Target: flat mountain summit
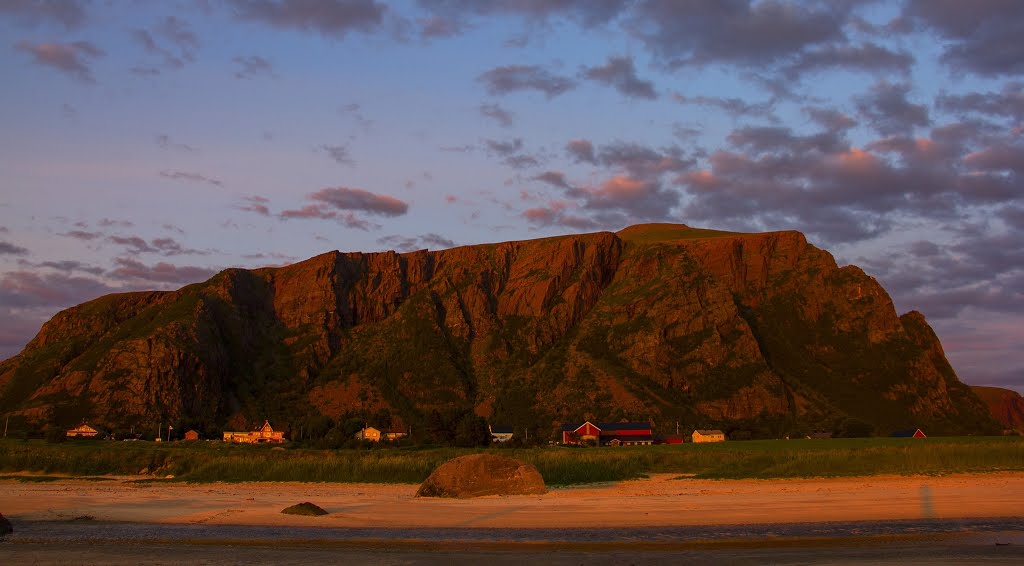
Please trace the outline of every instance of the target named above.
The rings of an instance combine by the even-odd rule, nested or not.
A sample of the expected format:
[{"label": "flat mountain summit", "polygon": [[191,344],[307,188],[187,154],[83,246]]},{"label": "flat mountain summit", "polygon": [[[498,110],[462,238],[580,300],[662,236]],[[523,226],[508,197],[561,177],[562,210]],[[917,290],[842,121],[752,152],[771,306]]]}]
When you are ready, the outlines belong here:
[{"label": "flat mountain summit", "polygon": [[212,430],[270,419],[278,429],[289,429],[310,415],[366,415],[386,412],[418,432],[437,411],[472,411],[494,422],[533,429],[546,436],[559,422],[651,420],[660,431],[716,427],[770,437],[792,430],[830,429],[846,418],[869,422],[879,434],[913,425],[933,434],[988,433],[1000,430],[985,406],[954,374],[933,331],[918,311],[898,316],[886,291],[856,266],[839,267],[829,253],[813,246],[798,232],[734,233],[670,224],[645,224],[623,230],[403,253],[326,253],[287,267],[225,270],[207,281],[169,292],[111,294],[54,315],[19,355],[0,363],[0,410],[30,423],[68,424],[86,418],[100,426],[119,427],[185,420]]}]

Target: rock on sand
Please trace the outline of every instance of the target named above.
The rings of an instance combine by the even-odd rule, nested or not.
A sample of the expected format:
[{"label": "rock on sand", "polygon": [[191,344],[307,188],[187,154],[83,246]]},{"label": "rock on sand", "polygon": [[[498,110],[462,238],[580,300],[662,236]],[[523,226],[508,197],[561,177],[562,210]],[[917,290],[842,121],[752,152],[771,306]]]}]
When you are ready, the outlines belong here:
[{"label": "rock on sand", "polygon": [[0,515],[0,536],[11,533],[13,532],[13,528],[9,520],[5,518],[1,513]]},{"label": "rock on sand", "polygon": [[291,506],[282,510],[280,513],[294,515],[317,516],[327,515],[329,513],[317,505],[308,502],[301,503]]},{"label": "rock on sand", "polygon": [[543,478],[533,465],[513,458],[488,454],[473,454],[452,459],[438,467],[421,485],[415,496],[420,497],[468,498],[489,495],[523,495],[544,494],[546,490]]}]

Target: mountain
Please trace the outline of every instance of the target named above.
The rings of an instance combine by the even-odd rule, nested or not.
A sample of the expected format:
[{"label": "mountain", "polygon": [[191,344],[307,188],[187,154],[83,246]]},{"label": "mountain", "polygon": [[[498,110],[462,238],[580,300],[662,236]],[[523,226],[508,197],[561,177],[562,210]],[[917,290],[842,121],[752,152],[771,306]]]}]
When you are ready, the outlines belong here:
[{"label": "mountain", "polygon": [[1001,423],[1006,430],[1013,430],[1024,434],[1024,397],[1019,393],[1012,390],[994,387],[980,386],[971,386],[972,391],[987,405],[993,417]]},{"label": "mountain", "polygon": [[20,354],[0,364],[0,411],[29,423],[73,423],[84,417],[106,427],[153,426],[158,422],[188,422],[210,429],[248,426],[269,417],[277,428],[296,428],[309,417],[389,415],[420,432],[442,412],[472,411],[493,421],[546,431],[558,423],[584,420],[652,420],[660,430],[720,427],[761,437],[831,427],[847,418],[871,423],[879,434],[913,425],[933,434],[998,432],[986,406],[954,375],[937,338],[920,313],[897,314],[885,289],[856,266],[838,267],[832,256],[793,231],[747,234],[695,229],[683,225],[653,224],[606,232],[405,253],[326,253],[287,267],[225,270],[209,280],[174,291],[109,295],[54,315]]}]

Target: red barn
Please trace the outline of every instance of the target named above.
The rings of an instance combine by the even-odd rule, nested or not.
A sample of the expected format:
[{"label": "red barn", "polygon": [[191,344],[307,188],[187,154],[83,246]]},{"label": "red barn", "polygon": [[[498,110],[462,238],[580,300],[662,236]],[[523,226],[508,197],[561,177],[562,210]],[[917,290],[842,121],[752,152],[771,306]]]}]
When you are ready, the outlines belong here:
[{"label": "red barn", "polygon": [[577,444],[592,441],[599,442],[601,434],[601,428],[591,422],[587,421],[581,424],[567,424],[562,426],[562,444]]},{"label": "red barn", "polygon": [[623,445],[648,445],[653,444],[652,432],[650,423],[593,423],[587,421],[581,424],[567,424],[562,426],[562,444],[576,444],[590,442],[594,442],[600,445],[618,446]]}]

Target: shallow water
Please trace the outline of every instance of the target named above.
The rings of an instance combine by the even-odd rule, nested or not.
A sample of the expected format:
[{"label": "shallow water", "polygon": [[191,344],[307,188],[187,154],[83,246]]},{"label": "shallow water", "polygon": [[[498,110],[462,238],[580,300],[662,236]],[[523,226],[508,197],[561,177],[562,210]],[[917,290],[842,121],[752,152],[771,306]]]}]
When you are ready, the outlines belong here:
[{"label": "shallow water", "polygon": [[184,544],[223,541],[252,542],[300,542],[307,543],[403,541],[481,543],[600,543],[637,544],[688,543],[738,541],[745,542],[824,539],[955,537],[959,540],[977,540],[979,544],[1005,543],[1024,547],[1024,517],[1007,519],[912,520],[754,525],[622,528],[547,529],[531,528],[387,528],[285,527],[222,525],[138,524],[83,520],[18,522],[15,533],[6,537],[7,544],[36,543],[121,543],[144,544],[150,542],[173,541]]},{"label": "shallow water", "polygon": [[1024,518],[1004,519],[936,520],[734,526],[607,529],[447,529],[280,527],[132,524],[87,521],[18,522],[14,534],[0,538],[0,564],[7,566],[61,564],[154,565],[158,566],[182,564],[283,565],[336,564],[421,565],[485,564],[492,566],[531,564],[567,565],[672,564],[720,565],[725,564],[794,564],[862,565],[883,563],[907,565],[963,564],[1024,565]]}]

